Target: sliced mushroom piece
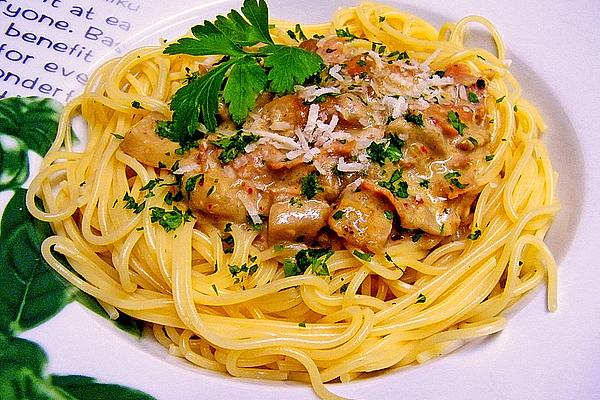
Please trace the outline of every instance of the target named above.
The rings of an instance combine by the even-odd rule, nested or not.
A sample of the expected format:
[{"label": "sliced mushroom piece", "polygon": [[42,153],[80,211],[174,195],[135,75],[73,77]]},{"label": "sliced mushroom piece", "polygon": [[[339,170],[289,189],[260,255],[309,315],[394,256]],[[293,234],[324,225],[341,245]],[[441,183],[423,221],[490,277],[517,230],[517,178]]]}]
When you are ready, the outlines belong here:
[{"label": "sliced mushroom piece", "polygon": [[391,232],[392,226],[392,220],[386,215],[385,211],[391,208],[385,200],[385,198],[375,193],[362,191],[357,192],[349,191],[343,194],[338,205],[329,218],[329,225],[333,231],[352,245],[375,252],[380,251],[384,246]]},{"label": "sliced mushroom piece", "polygon": [[331,212],[331,208],[326,202],[317,200],[299,200],[295,201],[284,201],[275,203],[270,207],[268,229],[269,239],[272,243],[288,241],[293,241],[302,236],[308,241],[312,241],[317,235],[320,230],[327,225],[327,218]]},{"label": "sliced mushroom piece", "polygon": [[127,132],[119,145],[122,151],[144,164],[152,167],[156,167],[160,164],[170,167],[178,160],[183,157],[174,152],[181,146],[178,143],[159,137],[156,131],[156,125],[158,121],[164,120],[163,115],[156,113],[151,113],[144,117]]}]

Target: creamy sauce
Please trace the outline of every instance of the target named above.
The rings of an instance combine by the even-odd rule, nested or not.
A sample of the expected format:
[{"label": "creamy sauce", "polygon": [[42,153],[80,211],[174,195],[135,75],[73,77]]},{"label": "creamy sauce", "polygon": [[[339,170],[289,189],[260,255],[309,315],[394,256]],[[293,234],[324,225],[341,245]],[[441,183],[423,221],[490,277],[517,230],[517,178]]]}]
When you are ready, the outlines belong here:
[{"label": "creamy sauce", "polygon": [[[471,74],[465,65],[450,65],[439,71],[431,70],[427,61],[418,63],[399,54],[380,54],[360,49],[344,39],[330,37],[303,42],[301,46],[322,56],[327,66],[314,84],[297,87],[295,93],[273,98],[269,93],[261,95],[254,110],[240,129],[235,128],[223,104],[220,112],[221,124],[215,133],[200,141],[197,148],[177,157],[172,142],[158,137],[155,132],[156,115],[150,114],[128,132],[121,148],[144,164],[156,167],[159,163],[182,177],[184,199],[189,207],[221,228],[228,222],[262,224],[258,242],[267,245],[297,241],[330,246],[348,245],[375,252],[381,250],[389,240],[425,235],[424,246],[461,232],[461,227],[468,223],[471,207],[481,189],[477,182],[477,174],[489,161],[489,132],[487,128],[485,79]],[[232,159],[225,159],[222,138],[245,136],[248,142]],[[193,186],[187,184],[191,179],[198,180]]]}]

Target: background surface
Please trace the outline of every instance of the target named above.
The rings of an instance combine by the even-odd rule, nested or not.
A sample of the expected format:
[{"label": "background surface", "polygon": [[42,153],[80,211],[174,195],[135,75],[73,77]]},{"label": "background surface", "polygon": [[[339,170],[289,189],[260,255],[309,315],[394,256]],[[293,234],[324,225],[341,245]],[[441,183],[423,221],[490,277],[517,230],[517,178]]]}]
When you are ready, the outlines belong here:
[{"label": "background surface", "polygon": [[[596,207],[600,181],[600,82],[600,2],[596,1],[455,1],[414,0],[393,3],[438,25],[445,20],[457,20],[466,15],[479,14],[491,20],[504,38],[516,75],[524,86],[526,96],[539,106],[549,125],[546,138],[554,165],[561,175],[559,188],[562,210],[548,240],[559,262],[559,308],[555,314],[547,313],[545,306],[545,290],[541,287],[514,311],[506,330],[490,339],[472,344],[449,356],[431,363],[344,385],[330,385],[331,390],[340,395],[360,399],[416,398],[421,399],[600,399],[600,285],[597,249],[600,230],[600,213]],[[0,45],[6,44],[0,53],[0,97],[18,95],[51,95],[63,102],[78,92],[96,63],[132,48],[126,41],[156,43],[161,34],[173,38],[194,24],[240,6],[238,1],[170,1],[148,0],[101,0],[87,1],[65,0],[10,0],[0,3]],[[173,359],[150,343],[139,343],[73,303],[53,319],[22,336],[41,344],[48,354],[50,373],[91,375],[105,382],[129,385],[156,396],[158,400],[238,398],[267,400],[283,398],[310,399],[315,397],[310,387],[292,383],[270,383],[234,379],[199,370]],[[357,4],[349,1],[282,1],[270,0],[271,16],[307,23],[328,20],[337,6]],[[56,48],[46,48],[47,41],[29,43],[21,36],[26,32],[45,38]],[[177,25],[190,16],[196,17],[186,25]],[[18,75],[20,80],[6,78],[8,72]],[[170,30],[157,32],[171,24]]]}]

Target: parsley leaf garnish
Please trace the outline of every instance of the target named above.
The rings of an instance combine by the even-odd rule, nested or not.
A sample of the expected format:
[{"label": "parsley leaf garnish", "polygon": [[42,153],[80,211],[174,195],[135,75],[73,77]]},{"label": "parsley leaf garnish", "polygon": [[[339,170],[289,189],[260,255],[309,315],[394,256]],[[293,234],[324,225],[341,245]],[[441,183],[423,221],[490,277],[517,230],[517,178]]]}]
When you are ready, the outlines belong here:
[{"label": "parsley leaf garnish", "polygon": [[416,304],[425,303],[427,299],[425,295],[421,293],[417,296],[415,303]]},{"label": "parsley leaf garnish", "polygon": [[233,119],[237,123],[242,122],[245,118],[250,110],[254,108],[256,98],[264,88],[267,82],[267,76],[262,67],[252,58],[248,56],[244,56],[237,61],[232,67],[223,92],[224,100],[229,106],[229,111]]},{"label": "parsley leaf garnish", "polygon": [[387,189],[395,196],[401,198],[408,198],[408,185],[406,181],[402,180],[402,170],[395,170],[392,175],[388,181],[379,181],[378,185]]},{"label": "parsley leaf garnish", "polygon": [[271,52],[265,59],[264,63],[265,67],[270,68],[268,75],[271,91],[280,94],[288,93],[293,91],[295,85],[304,83],[306,79],[320,71],[323,64],[321,57],[315,53],[310,52],[297,47],[286,46],[282,45],[267,46],[263,51]]},{"label": "parsley leaf garnish", "polygon": [[[264,0],[245,0],[240,12],[232,10],[225,16],[217,16],[214,22],[207,21],[192,28],[193,38],[182,38],[166,47],[164,54],[187,54],[196,56],[213,55],[224,56],[220,63],[203,76],[191,76],[187,84],[177,91],[172,99],[170,107],[173,112],[173,131],[178,133],[177,141],[184,142],[193,139],[199,121],[203,123],[208,131],[214,132],[217,125],[218,100],[223,87],[223,96],[234,122],[241,123],[255,104],[256,99],[261,92],[268,89],[278,94],[284,94],[293,90],[294,85],[303,84],[306,79],[318,73],[324,64],[322,58],[315,53],[294,46],[276,45],[269,32],[268,6]],[[266,46],[254,46],[261,43]]]}]

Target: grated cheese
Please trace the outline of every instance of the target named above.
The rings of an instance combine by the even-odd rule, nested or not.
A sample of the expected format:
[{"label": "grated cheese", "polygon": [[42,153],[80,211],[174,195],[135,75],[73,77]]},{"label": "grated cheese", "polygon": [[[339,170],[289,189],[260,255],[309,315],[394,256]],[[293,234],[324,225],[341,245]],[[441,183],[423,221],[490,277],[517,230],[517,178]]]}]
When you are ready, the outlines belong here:
[{"label": "grated cheese", "polygon": [[262,223],[262,219],[260,217],[257,206],[253,203],[251,199],[242,191],[238,191],[235,196],[241,201],[243,205],[246,209],[251,219],[254,224],[258,224]]},{"label": "grated cheese", "polygon": [[300,86],[296,86],[295,88],[297,92],[302,99],[307,102],[312,102],[318,97],[327,94],[340,94],[340,89],[336,87],[319,87],[315,85],[306,87]]},{"label": "grated cheese", "polygon": [[342,68],[340,64],[337,64],[335,65],[329,69],[329,75],[333,77],[335,79],[342,82],[344,81],[344,77],[340,74],[340,72]]}]

